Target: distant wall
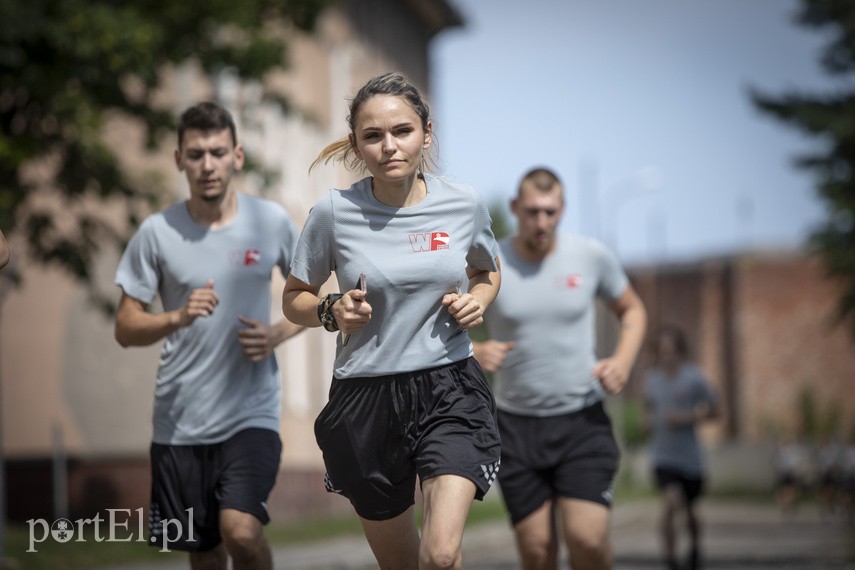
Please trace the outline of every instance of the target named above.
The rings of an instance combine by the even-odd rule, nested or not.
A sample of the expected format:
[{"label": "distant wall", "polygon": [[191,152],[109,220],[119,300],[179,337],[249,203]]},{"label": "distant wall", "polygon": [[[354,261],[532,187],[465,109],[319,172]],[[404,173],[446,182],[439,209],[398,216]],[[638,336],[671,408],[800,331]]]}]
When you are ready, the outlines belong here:
[{"label": "distant wall", "polygon": [[[725,440],[760,443],[789,434],[801,434],[808,426],[802,425],[800,410],[806,394],[810,399],[820,427],[834,428],[834,434],[842,438],[855,432],[855,390],[851,389],[855,364],[855,340],[845,327],[835,325],[834,314],[842,285],[827,278],[820,259],[803,252],[753,253],[730,258],[719,258],[681,265],[632,268],[630,275],[649,313],[651,341],[657,326],[674,323],[686,331],[694,359],[700,364],[721,396],[724,406],[722,419],[703,429],[709,441]],[[640,356],[628,394],[641,397],[644,372],[653,362],[649,351]]]}]

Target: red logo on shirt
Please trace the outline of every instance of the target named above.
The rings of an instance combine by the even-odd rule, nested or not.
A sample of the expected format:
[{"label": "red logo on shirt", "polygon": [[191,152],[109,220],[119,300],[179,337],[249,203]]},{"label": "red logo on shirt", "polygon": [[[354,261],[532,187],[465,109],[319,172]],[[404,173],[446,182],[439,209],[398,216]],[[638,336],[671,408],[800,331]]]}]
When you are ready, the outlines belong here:
[{"label": "red logo on shirt", "polygon": [[444,232],[433,232],[431,235],[431,250],[448,249],[450,244],[450,239],[448,233]]},{"label": "red logo on shirt", "polygon": [[574,274],[566,277],[565,282],[565,286],[572,289],[580,286],[582,282],[582,275]]},{"label": "red logo on shirt", "polygon": [[261,262],[261,255],[259,250],[255,249],[249,249],[245,250],[231,250],[228,252],[229,256],[229,261],[232,266],[250,266],[258,264]]},{"label": "red logo on shirt", "polygon": [[409,241],[414,252],[434,251],[444,249],[448,249],[450,245],[450,238],[448,232],[430,232],[432,233],[409,234]]},{"label": "red logo on shirt", "polygon": [[245,250],[243,264],[246,266],[257,264],[260,262],[260,254],[259,250],[255,249]]}]

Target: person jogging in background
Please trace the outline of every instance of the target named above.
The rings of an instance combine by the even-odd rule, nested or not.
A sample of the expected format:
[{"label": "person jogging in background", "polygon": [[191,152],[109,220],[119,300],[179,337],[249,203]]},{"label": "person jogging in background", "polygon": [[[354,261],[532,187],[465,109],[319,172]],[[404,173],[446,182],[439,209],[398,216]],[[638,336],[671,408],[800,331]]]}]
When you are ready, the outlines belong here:
[{"label": "person jogging in background", "polygon": [[678,517],[684,515],[689,544],[688,569],[695,570],[701,566],[701,544],[702,526],[696,500],[703,494],[705,481],[702,449],[697,436],[697,425],[718,415],[718,402],[700,367],[689,361],[688,348],[684,333],[676,327],[662,327],[655,339],[655,366],[648,371],[645,381],[645,423],[651,431],[651,453],[655,484],[662,494],[662,517],[660,530],[664,559],[669,570],[676,570],[683,567],[679,564],[676,550]]},{"label": "person jogging in background", "polygon": [[[296,227],[283,208],[274,203],[235,191],[229,182],[244,164],[244,151],[238,143],[231,114],[217,104],[208,101],[187,109],[179,119],[175,166],[187,176],[190,198],[146,219],[130,241],[120,261],[115,281],[122,290],[115,326],[115,337],[122,346],[145,346],[164,340],[155,388],[150,526],[152,545],[190,551],[191,568],[227,569],[230,557],[235,570],[272,568],[271,554],[262,529],[270,519],[265,505],[278,473],[282,446],[279,435],[281,388],[274,348],[303,328],[284,320],[270,324],[271,276],[274,266],[287,275],[297,237]],[[164,536],[165,522],[184,531],[180,538]],[[149,307],[158,295],[164,310],[150,312]]]},{"label": "person jogging in background", "polygon": [[[564,211],[564,191],[558,176],[548,168],[534,168],[523,176],[510,207],[517,220],[517,234],[499,242],[504,277],[501,292],[484,316],[490,340],[475,345],[475,355],[485,369],[493,373],[502,445],[502,465],[498,481],[512,522],[523,569],[557,569],[560,529],[575,569],[610,569],[613,557],[609,535],[612,483],[619,464],[619,452],[602,399],[622,391],[645,335],[646,312],[615,256],[597,241],[583,237],[558,234],[557,227]],[[620,321],[619,339],[614,354],[598,360],[595,355],[595,303],[601,297]]]}]

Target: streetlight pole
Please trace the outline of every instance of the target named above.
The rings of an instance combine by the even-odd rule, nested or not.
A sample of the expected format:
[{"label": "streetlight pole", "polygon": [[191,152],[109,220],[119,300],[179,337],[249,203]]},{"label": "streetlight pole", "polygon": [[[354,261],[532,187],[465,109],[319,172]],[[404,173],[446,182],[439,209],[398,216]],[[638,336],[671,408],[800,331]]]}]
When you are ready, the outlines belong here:
[{"label": "streetlight pole", "polygon": [[[650,195],[661,187],[663,177],[660,168],[654,165],[649,165],[639,169],[627,178],[621,179],[611,185],[603,197],[600,214],[603,218],[600,223],[603,230],[603,240],[610,249],[617,255],[619,246],[618,231],[619,214],[624,205],[633,200]],[[612,207],[612,214],[606,218],[603,213]]]},{"label": "streetlight pole", "polygon": [[[602,229],[602,239],[606,246],[615,256],[619,257],[618,229],[619,215],[622,207],[631,201],[648,195],[658,190],[662,182],[662,173],[658,167],[652,165],[641,168],[628,177],[619,180],[609,186],[602,199],[598,196],[599,205],[600,225]],[[608,352],[610,355],[614,350],[617,343],[618,324],[612,312],[607,310],[597,310],[597,345],[600,353]],[[613,413],[616,440],[622,448],[626,445],[627,420],[626,415],[627,400],[624,390],[614,398],[617,409]]]},{"label": "streetlight pole", "polygon": [[[7,512],[6,469],[6,459],[4,451],[2,423],[4,416],[2,412],[3,404],[2,396],[0,399],[0,567],[5,566],[6,556]],[[0,316],[2,316],[2,304],[11,288],[19,283],[20,278],[15,266],[15,258],[0,272]],[[0,387],[2,387],[2,367],[0,367]]]}]

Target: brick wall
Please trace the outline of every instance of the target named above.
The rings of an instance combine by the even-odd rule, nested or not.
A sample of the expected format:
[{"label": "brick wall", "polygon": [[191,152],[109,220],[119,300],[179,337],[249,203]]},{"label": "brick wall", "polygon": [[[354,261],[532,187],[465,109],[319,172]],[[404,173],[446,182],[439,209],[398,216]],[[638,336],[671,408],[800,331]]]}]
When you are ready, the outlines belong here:
[{"label": "brick wall", "polygon": [[745,258],[739,262],[738,301],[740,309],[738,319],[743,408],[744,436],[753,440],[786,432],[798,431],[800,427],[799,402],[803,394],[810,394],[820,421],[829,421],[831,414],[839,414],[841,435],[855,429],[855,392],[852,388],[855,377],[855,342],[845,327],[834,325],[834,315],[840,289],[838,283],[828,280],[819,259],[804,257],[781,258]]},{"label": "brick wall", "polygon": [[[694,356],[724,399],[724,418],[708,431],[708,437],[758,442],[801,430],[800,402],[806,393],[810,395],[819,422],[833,423],[836,417],[837,435],[844,437],[855,431],[855,392],[851,388],[855,373],[855,341],[846,328],[835,324],[833,317],[841,285],[826,278],[820,258],[796,252],[785,254],[754,254],[682,265],[634,268],[630,275],[649,313],[651,335],[662,324],[676,324],[685,330]],[[639,359],[636,375],[652,363],[648,352]]]}]

